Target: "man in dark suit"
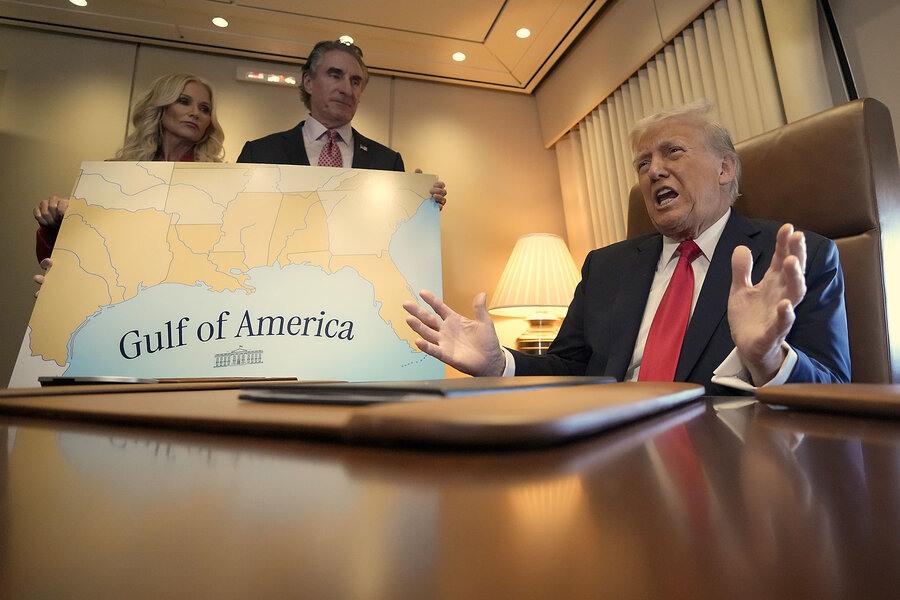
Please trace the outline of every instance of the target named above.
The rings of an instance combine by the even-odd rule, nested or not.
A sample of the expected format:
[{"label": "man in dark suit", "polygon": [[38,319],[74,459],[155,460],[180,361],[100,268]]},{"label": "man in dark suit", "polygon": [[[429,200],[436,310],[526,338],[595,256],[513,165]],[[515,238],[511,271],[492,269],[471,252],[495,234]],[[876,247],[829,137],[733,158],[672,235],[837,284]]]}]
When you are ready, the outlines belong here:
[{"label": "man in dark suit", "polygon": [[[400,154],[381,144],[363,136],[350,126],[368,79],[368,70],[362,59],[362,52],[357,46],[336,41],[324,41],[316,44],[301,72],[300,96],[310,113],[309,118],[288,131],[278,132],[256,140],[246,142],[237,160],[246,163],[347,166],[352,168],[403,171],[404,164]],[[431,191],[434,198],[442,207],[445,202],[446,191],[443,182],[437,182]],[[319,160],[323,155],[327,157],[331,151],[336,154],[333,159]]]},{"label": "man in dark suit", "polygon": [[674,370],[674,380],[704,384],[713,395],[786,382],[849,382],[850,364],[842,275],[835,245],[826,238],[785,225],[745,219],[730,208],[737,197],[740,162],[728,132],[708,116],[708,107],[688,107],[649,117],[631,131],[639,182],[649,214],[657,232],[592,251],[585,260],[581,280],[558,335],[545,356],[533,356],[501,348],[486,310],[484,293],[474,299],[475,320],[464,319],[427,291],[421,294],[437,315],[412,302],[405,303],[410,326],[421,336],[417,347],[464,372],[480,376],[560,374],[613,376],[620,380],[638,380],[651,325],[678,262],[681,241],[693,240],[701,253],[687,268],[694,271],[693,307]]}]

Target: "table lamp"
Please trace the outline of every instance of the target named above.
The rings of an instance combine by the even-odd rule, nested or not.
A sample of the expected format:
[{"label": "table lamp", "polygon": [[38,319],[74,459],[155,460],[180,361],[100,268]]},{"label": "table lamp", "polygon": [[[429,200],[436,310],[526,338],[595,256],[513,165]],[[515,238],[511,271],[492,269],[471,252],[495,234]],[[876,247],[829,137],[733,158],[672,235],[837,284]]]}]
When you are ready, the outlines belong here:
[{"label": "table lamp", "polygon": [[559,236],[547,233],[534,233],[521,236],[516,243],[488,307],[489,314],[500,316],[524,318],[529,321],[529,327],[516,341],[516,349],[531,354],[544,354],[557,333],[561,320],[565,315],[580,277],[579,272],[566,245]]}]

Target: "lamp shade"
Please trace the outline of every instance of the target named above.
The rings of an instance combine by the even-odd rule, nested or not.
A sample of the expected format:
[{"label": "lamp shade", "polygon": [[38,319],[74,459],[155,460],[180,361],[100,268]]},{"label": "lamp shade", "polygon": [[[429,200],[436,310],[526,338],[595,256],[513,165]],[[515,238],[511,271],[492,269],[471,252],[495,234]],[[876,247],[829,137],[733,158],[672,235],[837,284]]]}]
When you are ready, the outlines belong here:
[{"label": "lamp shade", "polygon": [[549,313],[558,318],[564,317],[580,277],[579,272],[566,245],[559,236],[547,233],[534,233],[521,236],[517,241],[488,306],[489,312],[494,315],[511,317],[528,318],[537,311]]}]

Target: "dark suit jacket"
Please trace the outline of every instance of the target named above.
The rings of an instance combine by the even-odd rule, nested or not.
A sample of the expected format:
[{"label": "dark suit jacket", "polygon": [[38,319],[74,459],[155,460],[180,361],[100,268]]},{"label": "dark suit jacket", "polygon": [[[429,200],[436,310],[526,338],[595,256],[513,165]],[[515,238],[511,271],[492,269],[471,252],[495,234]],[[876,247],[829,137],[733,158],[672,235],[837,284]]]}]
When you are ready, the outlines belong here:
[{"label": "dark suit jacket", "polygon": [[[622,381],[630,363],[648,295],[662,248],[662,235],[648,234],[593,251],[587,256],[582,271],[582,277],[559,333],[545,356],[532,356],[513,351],[517,375],[559,374],[612,376]],[[751,250],[754,262],[752,280],[754,284],[761,280],[773,257],[778,223],[746,219],[733,210],[716,249],[686,333],[674,380],[703,384],[709,394],[734,394],[735,390],[710,384],[713,371],[734,348],[727,319],[727,304],[731,280],[731,256],[735,247],[743,244]],[[843,279],[836,246],[830,239],[805,231],[807,248],[806,296],[795,308],[796,320],[786,341],[797,351],[798,361],[789,378],[789,382],[847,382],[851,377]]]},{"label": "dark suit jacket", "polygon": [[[275,133],[259,139],[246,142],[237,160],[238,163],[282,164],[310,165],[306,151],[302,133],[303,121],[291,130]],[[405,171],[401,155],[387,147],[363,136],[353,128],[354,150],[352,168],[398,171]]]}]

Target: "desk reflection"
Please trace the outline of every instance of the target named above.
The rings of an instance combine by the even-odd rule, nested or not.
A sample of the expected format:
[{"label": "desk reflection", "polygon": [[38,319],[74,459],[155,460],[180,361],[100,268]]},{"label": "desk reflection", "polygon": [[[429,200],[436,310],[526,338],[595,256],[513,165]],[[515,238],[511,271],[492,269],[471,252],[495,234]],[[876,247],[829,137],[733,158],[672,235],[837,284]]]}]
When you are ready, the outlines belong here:
[{"label": "desk reflection", "polygon": [[[754,403],[698,404],[569,445],[528,452],[459,452],[367,447],[12,418],[0,418],[0,598],[188,597],[433,598],[516,598],[889,597],[900,581],[886,566],[900,561],[900,424],[771,410]],[[679,429],[689,441],[697,476],[684,477],[675,458],[682,453],[661,441]]]}]

